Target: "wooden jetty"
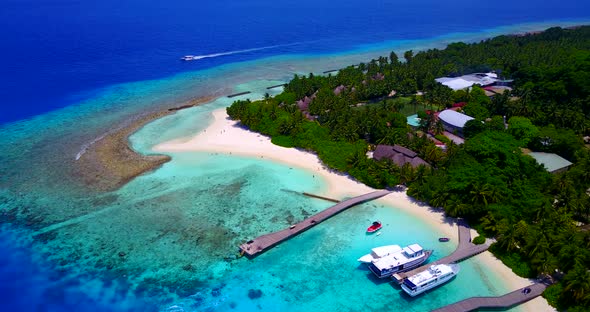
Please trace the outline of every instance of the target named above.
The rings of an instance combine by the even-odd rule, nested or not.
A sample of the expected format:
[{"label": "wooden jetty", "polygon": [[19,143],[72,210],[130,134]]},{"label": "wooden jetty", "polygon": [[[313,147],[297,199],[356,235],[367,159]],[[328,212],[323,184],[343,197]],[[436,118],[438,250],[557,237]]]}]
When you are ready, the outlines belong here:
[{"label": "wooden jetty", "polygon": [[324,200],[332,202],[338,203],[341,201],[334,199],[318,195],[309,193],[307,192],[302,192],[301,194],[305,196],[315,198]]},{"label": "wooden jetty", "polygon": [[229,98],[231,98],[242,95],[249,94],[252,92],[250,91],[246,91],[242,92],[233,94],[226,96]]},{"label": "wooden jetty", "polygon": [[340,200],[339,200],[331,198],[318,195],[306,192],[300,192],[292,190],[286,189],[281,189],[282,191],[304,196],[314,198],[332,202],[336,203],[340,203],[342,201]]},{"label": "wooden jetty", "polygon": [[[472,297],[447,306],[431,311],[434,312],[462,312],[471,311],[479,309],[506,309],[533,299],[541,295],[547,286],[542,283],[536,283],[497,297]],[[530,292],[525,292],[525,289],[530,289]]]},{"label": "wooden jetty", "polygon": [[241,245],[240,248],[244,254],[249,257],[253,257],[280,243],[293,237],[305,231],[319,223],[337,214],[346,209],[358,204],[379,198],[392,192],[388,190],[380,190],[345,200],[312,216],[299,223],[292,225],[287,229],[272,233],[260,236]]},{"label": "wooden jetty", "polygon": [[325,74],[339,71],[339,69],[331,69],[333,70],[328,70],[323,72],[323,74]]},{"label": "wooden jetty", "polygon": [[277,84],[279,85],[275,85],[267,87],[266,89],[271,89],[285,86],[288,84]]},{"label": "wooden jetty", "polygon": [[486,244],[478,245],[471,243],[470,227],[462,220],[458,220],[457,222],[459,238],[459,243],[455,251],[450,255],[431,263],[419,267],[413,270],[401,273],[397,273],[392,276],[394,280],[401,284],[406,278],[425,270],[426,267],[436,264],[446,264],[458,262],[478,254],[488,249],[489,245]]}]

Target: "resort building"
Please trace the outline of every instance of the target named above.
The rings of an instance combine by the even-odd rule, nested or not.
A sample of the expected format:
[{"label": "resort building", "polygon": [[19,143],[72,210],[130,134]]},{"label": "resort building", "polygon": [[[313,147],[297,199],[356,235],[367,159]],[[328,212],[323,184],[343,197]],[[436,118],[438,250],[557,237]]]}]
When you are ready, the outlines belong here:
[{"label": "resort building", "polygon": [[491,85],[501,80],[498,79],[497,74],[489,72],[491,73],[477,73],[465,75],[458,77],[443,77],[435,79],[438,82],[454,90],[459,90],[468,88],[474,85],[486,86]]},{"label": "resort building", "polygon": [[545,167],[548,172],[553,173],[557,173],[561,172],[566,171],[568,167],[573,164],[569,161],[556,154],[551,153],[537,152],[531,152],[526,154],[534,158],[537,162]]},{"label": "resort building", "polygon": [[390,159],[397,165],[401,168],[404,164],[408,163],[415,168],[421,165],[430,166],[427,162],[422,159],[413,151],[399,145],[389,146],[391,145],[378,145],[375,150],[372,154],[372,158],[379,160],[386,158]]},{"label": "resort building", "polygon": [[448,109],[439,113],[438,116],[439,119],[443,124],[444,129],[449,132],[457,135],[463,137],[463,129],[466,122],[474,119],[474,118],[464,114],[457,112],[453,110]]}]

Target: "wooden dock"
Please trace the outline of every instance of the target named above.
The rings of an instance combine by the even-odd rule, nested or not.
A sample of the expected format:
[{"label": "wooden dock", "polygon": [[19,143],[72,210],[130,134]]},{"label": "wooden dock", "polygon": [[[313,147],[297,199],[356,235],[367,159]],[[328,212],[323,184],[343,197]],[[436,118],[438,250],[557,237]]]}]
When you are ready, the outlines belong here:
[{"label": "wooden dock", "polygon": [[287,85],[288,84],[277,84],[279,85],[275,85],[267,87],[266,89],[270,89],[269,90],[274,88],[283,87]]},{"label": "wooden dock", "polygon": [[388,195],[392,191],[384,190],[379,190],[343,201],[308,218],[299,223],[292,225],[287,229],[272,233],[260,236],[241,245],[240,248],[244,254],[249,257],[253,257],[271,248],[276,245],[297,235],[305,231],[319,223],[353,206]]},{"label": "wooden dock", "polygon": [[236,97],[242,95],[250,94],[252,92],[250,91],[246,91],[242,92],[229,95],[226,97],[231,98]]},{"label": "wooden dock", "polygon": [[[542,283],[535,283],[535,284],[528,286],[522,288],[498,297],[474,297],[463,300],[432,311],[433,312],[465,312],[480,309],[506,309],[533,299],[541,295],[547,286]],[[523,291],[527,288],[531,290],[527,294]]]},{"label": "wooden dock", "polygon": [[336,203],[338,203],[341,201],[334,199],[318,195],[309,193],[307,192],[302,192],[301,194],[305,196],[315,198],[324,200]]},{"label": "wooden dock", "polygon": [[406,278],[425,270],[426,267],[436,264],[446,264],[458,262],[478,254],[488,249],[489,245],[486,244],[478,245],[471,243],[470,227],[462,220],[458,220],[457,222],[459,238],[459,242],[455,251],[450,255],[431,263],[419,267],[413,270],[401,273],[394,274],[392,278],[401,284]]}]

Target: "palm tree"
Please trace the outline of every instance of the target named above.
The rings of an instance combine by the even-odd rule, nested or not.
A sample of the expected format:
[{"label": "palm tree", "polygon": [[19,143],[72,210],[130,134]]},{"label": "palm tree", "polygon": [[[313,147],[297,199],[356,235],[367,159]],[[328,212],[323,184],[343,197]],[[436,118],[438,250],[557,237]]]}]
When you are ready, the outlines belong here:
[{"label": "palm tree", "polygon": [[487,231],[489,231],[495,233],[497,232],[497,222],[494,217],[492,213],[488,211],[487,215],[483,217],[480,219],[482,227]]},{"label": "palm tree", "polygon": [[576,263],[573,270],[567,273],[563,280],[564,286],[564,291],[581,305],[586,305],[590,304],[590,271],[581,263]]},{"label": "palm tree", "polygon": [[287,135],[291,134],[291,133],[296,126],[292,119],[283,119],[280,123],[278,129],[279,133],[283,135]]},{"label": "palm tree", "polygon": [[[542,231],[532,235],[528,239],[528,248],[532,248],[528,255],[531,259],[531,263],[537,266],[537,270],[544,273],[550,273],[557,269],[557,259],[554,255],[554,251],[551,247],[551,245],[547,234]],[[536,233],[534,230],[532,233]]]},{"label": "palm tree", "polygon": [[408,163],[406,163],[400,168],[399,179],[399,183],[405,185],[406,183],[414,180],[415,176],[414,168]]},{"label": "palm tree", "polygon": [[430,205],[437,208],[439,207],[443,207],[446,205],[448,198],[449,200],[450,194],[447,192],[435,191],[430,201],[429,202]]},{"label": "palm tree", "polygon": [[367,157],[363,152],[359,151],[357,151],[357,152],[351,155],[347,158],[347,164],[351,167],[356,168],[362,170],[366,169],[367,165],[366,163],[367,161]]},{"label": "palm tree", "polygon": [[490,106],[488,108],[490,112],[491,115],[499,115],[501,116],[506,114],[507,108],[509,103],[510,95],[508,90],[505,90],[502,94],[496,95],[495,95],[491,100]]},{"label": "palm tree", "polygon": [[276,120],[277,116],[278,116],[277,113],[277,106],[273,105],[272,105],[269,115],[270,119],[272,120]]},{"label": "palm tree", "polygon": [[404,57],[407,63],[410,63],[413,58],[413,51],[411,50],[407,50],[409,51],[404,52]]},{"label": "palm tree", "polygon": [[519,248],[521,239],[525,236],[528,231],[528,226],[525,222],[521,220],[516,224],[511,223],[508,219],[502,219],[498,224],[497,228],[499,233],[498,239],[498,243],[501,248],[507,251],[511,251],[517,248]]},{"label": "palm tree", "polygon": [[497,201],[498,197],[497,191],[495,189],[492,185],[488,183],[483,183],[479,181],[473,183],[470,191],[470,195],[472,196],[471,202],[475,205],[482,204],[487,207],[489,203],[493,203]]},{"label": "palm tree", "polygon": [[434,124],[434,129],[433,129],[435,134],[441,134],[445,131],[443,123],[439,120],[437,120]]},{"label": "palm tree", "polygon": [[450,216],[455,217],[459,217],[468,216],[472,214],[473,210],[473,206],[465,203],[460,200],[461,199],[457,199],[455,200],[450,200],[446,206],[445,205],[445,210]]},{"label": "palm tree", "polygon": [[578,233],[574,231],[568,231],[559,237],[558,243],[562,244],[561,248],[557,248],[558,251],[557,256],[559,260],[560,265],[560,269],[564,271],[568,271],[572,269],[576,263],[576,261],[580,261],[579,257],[584,257],[584,255],[579,253],[579,249],[583,247],[583,240],[579,239],[577,236]]},{"label": "palm tree", "polygon": [[426,161],[434,165],[438,163],[442,160],[444,156],[444,152],[443,152],[437,147],[433,144],[431,143],[423,147],[424,158]]},{"label": "palm tree", "polygon": [[395,52],[393,51],[392,51],[389,56],[390,62],[392,65],[397,64],[399,63],[399,59]]},{"label": "palm tree", "polygon": [[418,183],[423,183],[425,180],[430,174],[431,167],[425,166],[418,166],[415,175],[415,181],[420,182]]}]

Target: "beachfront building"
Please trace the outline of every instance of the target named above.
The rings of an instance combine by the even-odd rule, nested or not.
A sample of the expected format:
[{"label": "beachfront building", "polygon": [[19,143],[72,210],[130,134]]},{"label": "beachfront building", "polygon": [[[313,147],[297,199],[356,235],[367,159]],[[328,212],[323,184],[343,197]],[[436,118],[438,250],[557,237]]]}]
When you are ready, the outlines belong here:
[{"label": "beachfront building", "polygon": [[372,155],[373,159],[380,160],[386,158],[391,159],[394,163],[400,167],[407,163],[415,168],[421,165],[430,166],[427,162],[422,159],[413,151],[399,145],[378,145]]},{"label": "beachfront building", "polygon": [[531,152],[526,154],[534,158],[537,162],[545,167],[548,172],[553,173],[557,173],[561,172],[566,171],[568,167],[573,164],[569,161],[556,154],[551,153],[537,152]]},{"label": "beachfront building", "polygon": [[474,119],[474,118],[464,114],[455,111],[450,109],[448,109],[439,113],[438,116],[439,119],[442,123],[445,130],[453,134],[463,137],[463,128],[466,122]]},{"label": "beachfront building", "polygon": [[474,85],[485,86],[492,85],[501,80],[498,79],[497,74],[489,72],[491,73],[477,73],[465,75],[458,77],[446,77],[436,78],[435,80],[440,83],[454,90],[459,90],[468,88]]}]

